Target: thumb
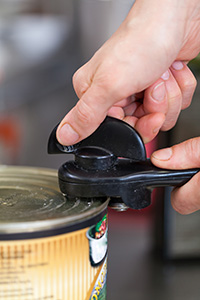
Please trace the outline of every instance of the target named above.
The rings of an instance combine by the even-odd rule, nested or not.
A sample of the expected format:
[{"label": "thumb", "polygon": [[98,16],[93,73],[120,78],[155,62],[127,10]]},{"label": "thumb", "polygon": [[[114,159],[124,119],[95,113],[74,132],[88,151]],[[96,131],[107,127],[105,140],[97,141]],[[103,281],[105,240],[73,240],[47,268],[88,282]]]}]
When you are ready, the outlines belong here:
[{"label": "thumb", "polygon": [[71,111],[65,116],[59,125],[57,131],[57,138],[60,143],[64,145],[72,145],[76,143],[85,138],[94,132],[105,118],[108,110],[112,104],[110,100],[103,90],[93,84],[83,95],[77,103],[75,107],[73,107]]},{"label": "thumb", "polygon": [[198,138],[193,138],[168,148],[163,149],[156,151],[152,154],[151,159],[152,163],[158,167],[169,169],[179,169],[196,168],[200,167],[200,137],[196,137]]},{"label": "thumb", "polygon": [[[157,166],[162,168],[175,169],[197,168],[200,167],[200,137],[194,138],[174,146],[173,147],[160,150],[157,151],[152,154],[151,159],[152,163]],[[171,194],[171,199],[172,207],[178,212],[182,214],[189,214],[194,212],[200,209],[200,193],[199,189],[200,175],[200,171],[190,179],[187,183],[180,187],[176,187]]]}]

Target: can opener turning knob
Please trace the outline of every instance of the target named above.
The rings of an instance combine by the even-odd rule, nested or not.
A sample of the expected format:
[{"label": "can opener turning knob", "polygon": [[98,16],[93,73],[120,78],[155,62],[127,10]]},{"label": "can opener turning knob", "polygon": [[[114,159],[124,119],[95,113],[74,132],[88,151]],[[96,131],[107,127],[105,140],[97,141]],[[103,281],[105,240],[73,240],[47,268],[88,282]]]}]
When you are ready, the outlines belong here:
[{"label": "can opener turning knob", "polygon": [[106,197],[110,197],[112,205],[118,207],[124,206],[134,209],[141,209],[151,205],[151,193],[153,188],[163,186],[181,186],[191,179],[200,169],[173,170],[163,169],[155,167],[146,156],[146,152],[144,144],[140,136],[135,129],[123,121],[109,117],[106,118],[94,133],[85,139],[76,144],[69,146],[64,146],[59,143],[56,138],[56,131],[58,126],[56,126],[49,137],[48,150],[48,154],[60,154],[58,153],[74,154],[75,158],[73,161],[68,161],[61,166],[58,172],[59,184],[61,192],[70,197],[91,198]]}]

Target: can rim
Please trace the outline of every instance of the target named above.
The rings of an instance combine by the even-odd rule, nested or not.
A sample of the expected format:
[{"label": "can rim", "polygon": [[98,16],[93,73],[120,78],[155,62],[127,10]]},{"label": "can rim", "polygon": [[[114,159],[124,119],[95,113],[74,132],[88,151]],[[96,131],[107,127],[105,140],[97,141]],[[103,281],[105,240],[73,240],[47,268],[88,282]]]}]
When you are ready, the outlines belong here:
[{"label": "can rim", "polygon": [[3,234],[25,233],[23,232],[29,233],[34,232],[40,230],[40,231],[45,230],[58,229],[64,226],[68,227],[69,226],[73,226],[71,225],[77,224],[77,225],[84,221],[85,222],[96,216],[108,207],[108,204],[109,200],[106,200],[103,204],[98,207],[86,212],[80,214],[80,218],[77,218],[78,215],[63,217],[63,218],[43,220],[17,222],[4,224],[1,224],[0,229],[0,234],[5,233]]},{"label": "can rim", "polygon": [[[81,213],[75,213],[71,215],[59,216],[52,215],[52,216],[45,219],[26,220],[12,221],[8,222],[0,221],[0,235],[29,233],[29,234],[41,231],[59,230],[59,228],[64,228],[71,227],[78,224],[81,228],[81,224],[87,222],[96,217],[103,211],[108,208],[109,199],[104,198],[100,204],[100,205],[91,208],[80,212]],[[5,171],[6,176],[7,175],[13,172],[13,177],[17,177],[17,173],[19,170],[22,171],[22,175],[26,174],[33,175],[36,180],[40,176],[45,179],[45,176],[47,176],[47,183],[48,181],[48,175],[50,184],[53,182],[56,185],[52,187],[58,194],[58,192],[62,195],[59,189],[57,181],[55,180],[57,176],[57,170],[45,168],[36,167],[18,166],[10,166],[2,165],[0,168],[0,172],[2,176],[2,181],[4,180],[3,175]]]}]

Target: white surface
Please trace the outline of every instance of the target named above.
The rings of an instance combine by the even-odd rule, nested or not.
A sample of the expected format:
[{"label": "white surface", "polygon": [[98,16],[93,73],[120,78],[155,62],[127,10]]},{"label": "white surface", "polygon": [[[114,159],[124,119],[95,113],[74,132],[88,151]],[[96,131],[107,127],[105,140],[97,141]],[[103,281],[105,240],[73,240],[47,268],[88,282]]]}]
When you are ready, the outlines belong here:
[{"label": "white surface", "polygon": [[64,17],[38,16],[19,16],[21,17],[16,17],[10,22],[0,21],[0,69],[4,76],[14,75],[17,72],[25,67],[38,64],[49,58],[60,46],[67,38],[71,29],[70,24]]}]

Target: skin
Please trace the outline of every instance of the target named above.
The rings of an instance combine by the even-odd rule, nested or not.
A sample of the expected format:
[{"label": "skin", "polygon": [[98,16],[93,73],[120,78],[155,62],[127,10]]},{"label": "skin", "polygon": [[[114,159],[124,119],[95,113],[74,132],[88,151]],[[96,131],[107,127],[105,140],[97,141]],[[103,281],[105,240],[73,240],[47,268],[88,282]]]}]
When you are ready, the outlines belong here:
[{"label": "skin", "polygon": [[[151,160],[156,166],[169,169],[181,169],[200,168],[200,137],[196,138],[190,139],[182,143],[173,146],[173,147],[160,150],[157,151],[152,154]],[[174,189],[171,195],[171,200],[173,208],[178,212],[182,214],[189,214],[194,212],[200,209],[200,191],[199,187],[200,179],[200,172],[198,172],[190,181],[181,187]]]},{"label": "skin", "polygon": [[[127,17],[118,29],[94,55],[91,59],[76,72],[73,77],[73,85],[79,100],[76,105],[62,120],[57,131],[57,140],[64,145],[70,145],[78,142],[94,132],[107,115],[122,119],[134,127],[141,135],[145,143],[151,141],[160,130],[169,130],[174,126],[181,111],[189,106],[196,86],[196,80],[187,66],[187,62],[196,57],[200,50],[200,0],[136,0]],[[162,167],[171,166],[169,161],[152,158],[153,163]]]}]

